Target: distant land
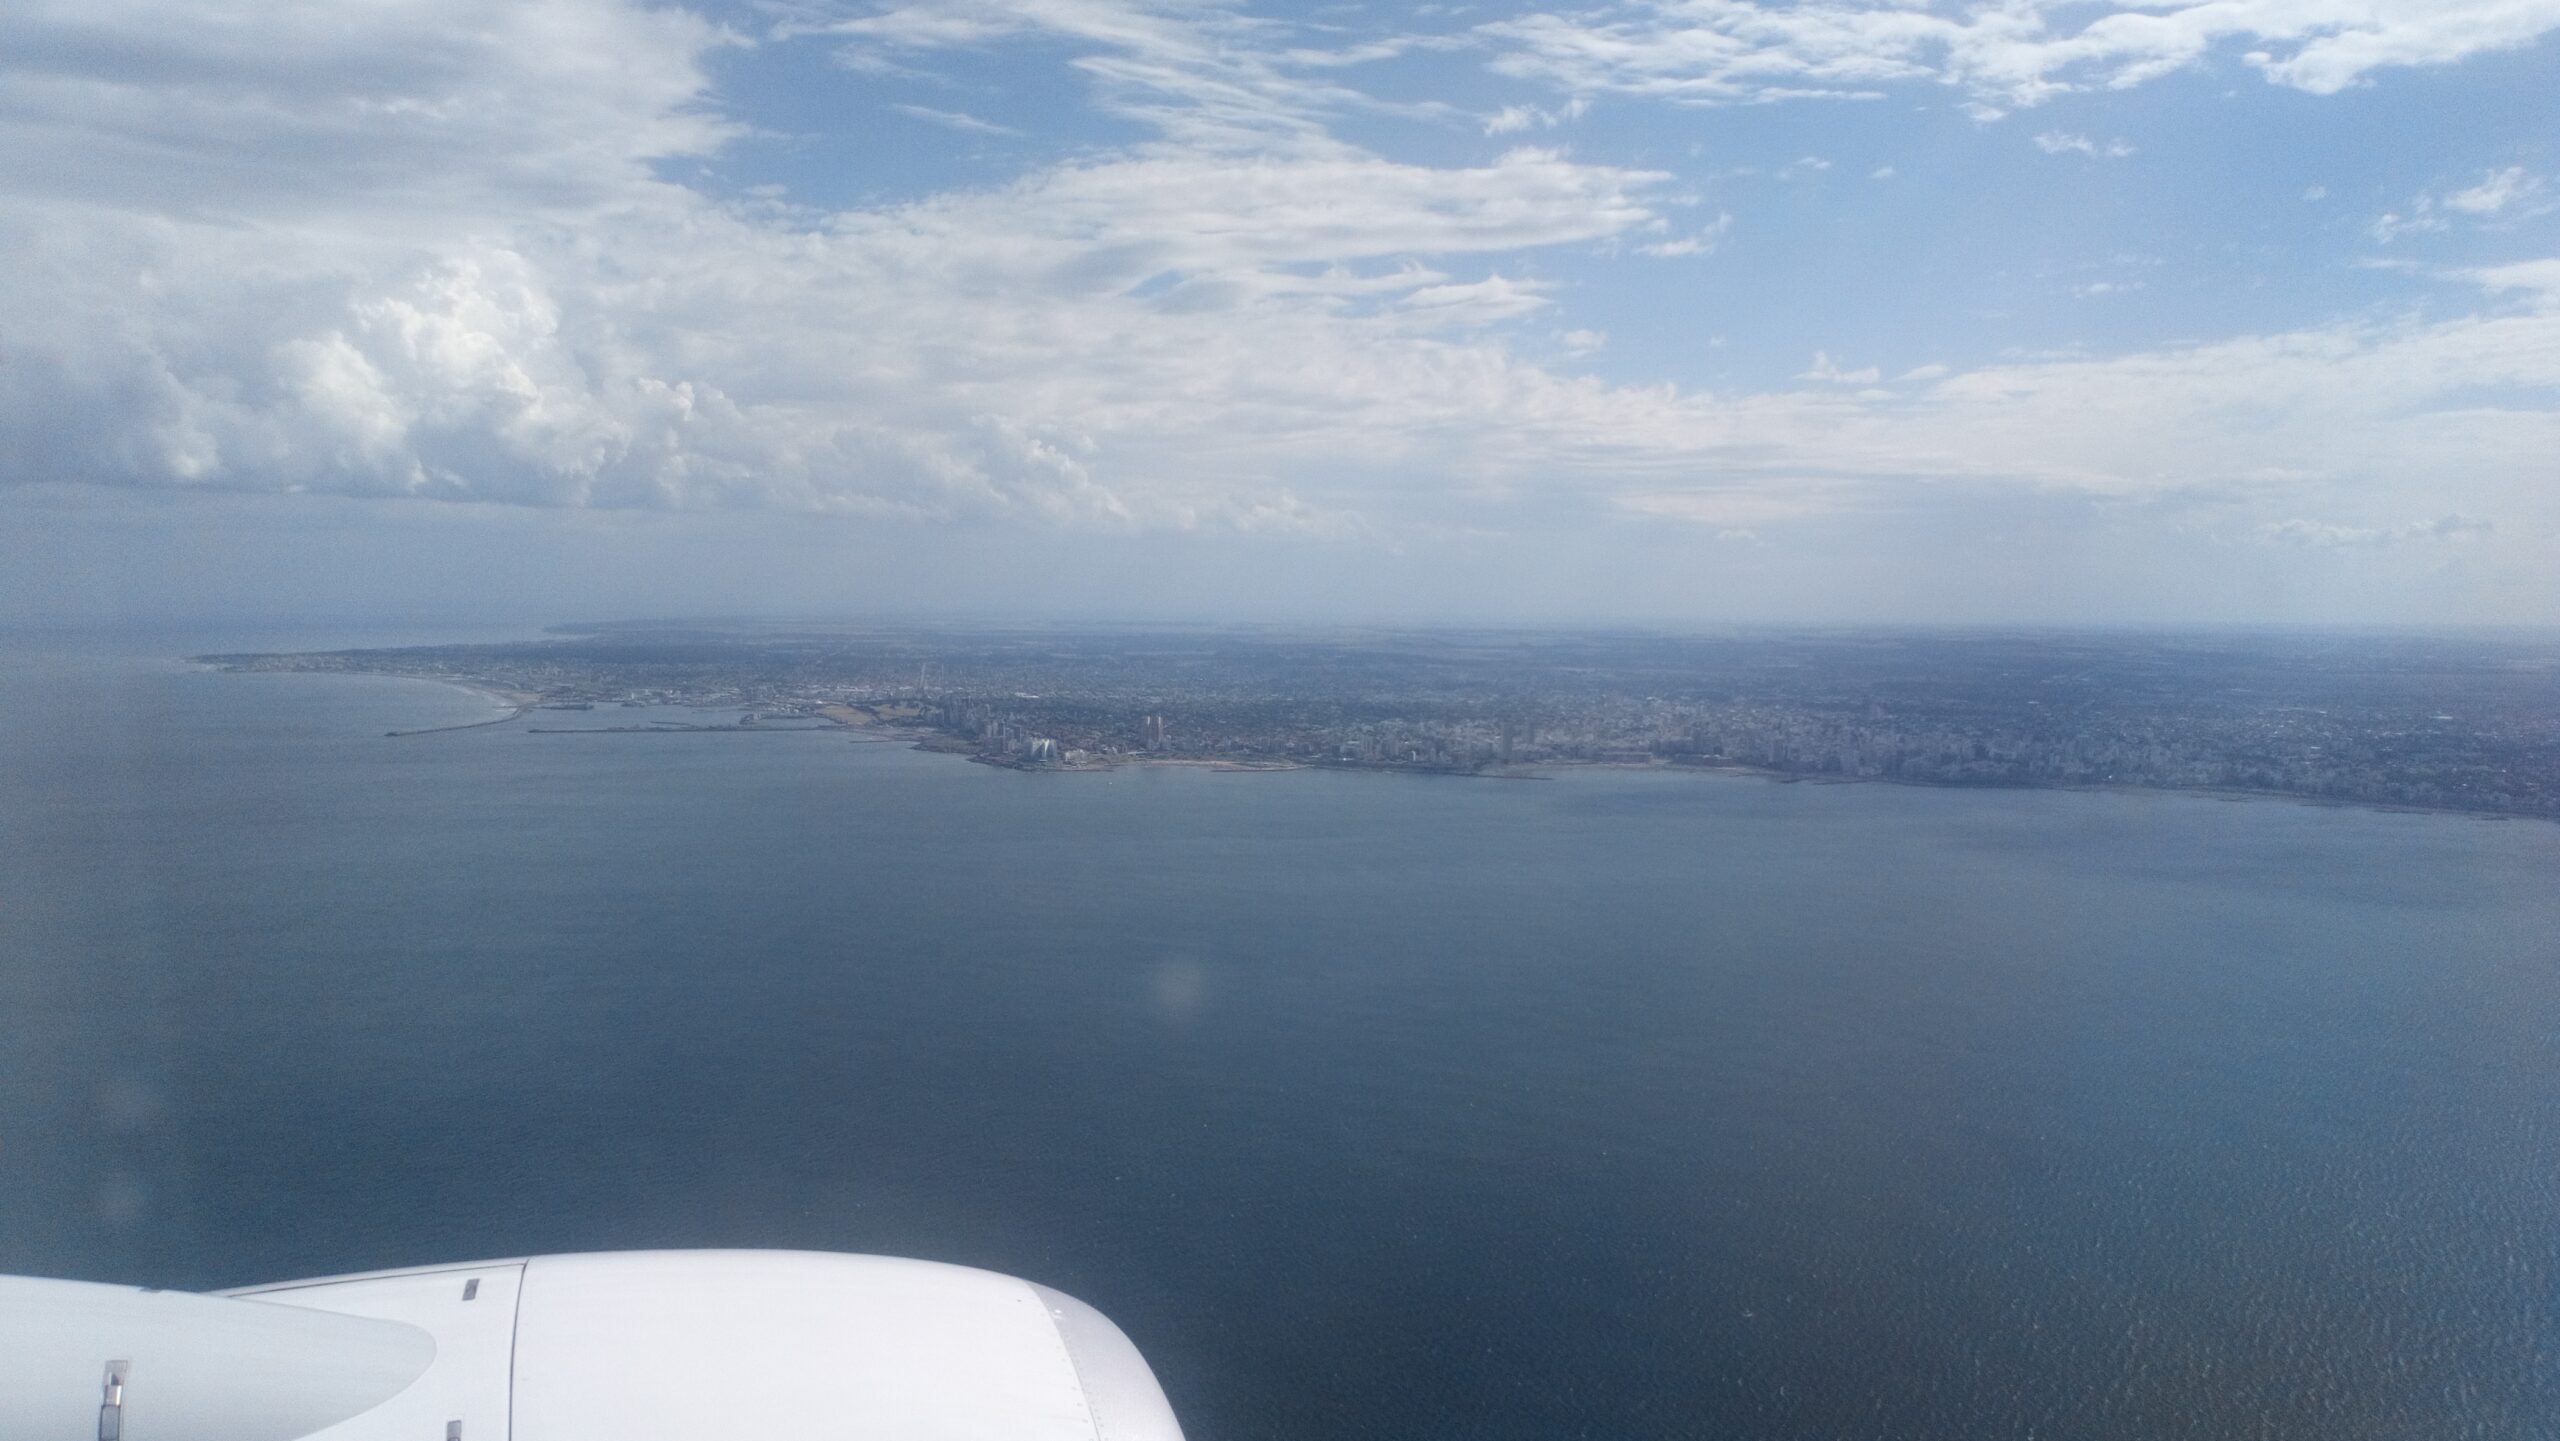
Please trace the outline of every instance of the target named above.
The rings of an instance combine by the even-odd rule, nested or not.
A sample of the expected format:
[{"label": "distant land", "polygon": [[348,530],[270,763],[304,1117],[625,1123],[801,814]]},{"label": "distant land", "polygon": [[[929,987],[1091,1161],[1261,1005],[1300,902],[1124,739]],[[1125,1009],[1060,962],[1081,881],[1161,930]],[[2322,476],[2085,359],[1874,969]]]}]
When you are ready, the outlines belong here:
[{"label": "distant land", "polygon": [[[1466,775],[1522,775],[1575,764],[1746,770],[1795,779],[2012,787],[2126,787],[2288,796],[2330,802],[2560,818],[2560,642],[2547,637],[1988,631],[1758,631],[1721,634],[1441,630],[977,629],[628,623],[554,628],[555,639],[515,643],[196,657],[226,670],[366,673],[447,681],[499,693],[557,730],[769,730],[837,726],[901,737],[997,765],[1071,771],[1158,760],[1254,768],[1315,765]],[[626,713],[658,707],[736,708],[735,719],[688,723]]]}]

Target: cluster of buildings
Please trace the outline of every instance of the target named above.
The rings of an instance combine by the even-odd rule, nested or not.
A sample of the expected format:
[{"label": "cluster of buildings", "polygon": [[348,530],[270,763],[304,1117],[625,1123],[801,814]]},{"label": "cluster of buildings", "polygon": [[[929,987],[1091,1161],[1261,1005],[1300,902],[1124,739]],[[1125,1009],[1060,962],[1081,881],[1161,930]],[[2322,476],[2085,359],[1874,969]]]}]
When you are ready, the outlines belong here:
[{"label": "cluster of buildings", "polygon": [[926,723],[975,742],[991,758],[1076,765],[1151,756],[1481,773],[1511,767],[1592,764],[1735,767],[1796,776],[1978,786],[2113,786],[2270,792],[2367,803],[2560,815],[2560,770],[2549,750],[2508,749],[2449,720],[2377,725],[2333,716],[2271,716],[2233,710],[2182,716],[1977,716],[1960,723],[1875,702],[1846,712],[1808,702],[1735,702],[1596,696],[1523,707],[1524,714],[1457,708],[1383,717],[1310,718],[1297,706],[1229,702],[1114,720],[1073,704],[943,697],[925,708]]},{"label": "cluster of buildings", "polygon": [[1399,633],[735,632],[710,636],[627,629],[534,644],[207,658],[242,669],[355,670],[427,676],[540,695],[546,703],[692,705],[907,728],[994,762],[1031,767],[1105,765],[1145,757],[1477,773],[1569,764],[1741,767],[1786,775],[1953,785],[2149,787],[2273,792],[2347,801],[2560,816],[2560,659],[2519,642],[2101,635],[1768,633],[1720,636]]}]

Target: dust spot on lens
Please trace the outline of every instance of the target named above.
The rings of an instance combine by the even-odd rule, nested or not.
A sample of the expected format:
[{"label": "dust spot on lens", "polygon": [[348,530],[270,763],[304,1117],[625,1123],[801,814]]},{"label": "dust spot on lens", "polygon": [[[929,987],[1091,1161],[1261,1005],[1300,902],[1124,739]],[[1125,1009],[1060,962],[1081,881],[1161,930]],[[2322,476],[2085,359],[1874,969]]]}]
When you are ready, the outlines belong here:
[{"label": "dust spot on lens", "polygon": [[94,1209],[99,1222],[111,1228],[122,1229],[138,1223],[149,1210],[149,1192],[139,1178],[120,1174],[107,1177],[99,1184],[94,1197]]},{"label": "dust spot on lens", "polygon": [[1195,1018],[1204,1002],[1207,980],[1205,971],[1196,961],[1183,957],[1171,957],[1157,963],[1149,982],[1149,1000],[1158,1018],[1170,1025],[1185,1025]]},{"label": "dust spot on lens", "polygon": [[161,1094],[148,1083],[132,1077],[118,1077],[102,1082],[92,1096],[95,1114],[102,1129],[118,1134],[130,1134],[150,1129],[164,1117],[167,1108]]}]

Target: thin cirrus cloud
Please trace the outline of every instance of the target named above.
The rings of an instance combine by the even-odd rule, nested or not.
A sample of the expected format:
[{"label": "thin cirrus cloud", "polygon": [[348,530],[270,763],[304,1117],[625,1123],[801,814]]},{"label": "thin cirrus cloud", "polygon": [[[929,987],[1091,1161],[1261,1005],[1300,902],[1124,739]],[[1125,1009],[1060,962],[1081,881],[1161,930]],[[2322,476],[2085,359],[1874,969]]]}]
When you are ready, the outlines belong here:
[{"label": "thin cirrus cloud", "polygon": [[2479,537],[2495,529],[2488,520],[2455,514],[2395,527],[2345,526],[2300,518],[2268,523],[2263,529],[2269,537],[2288,544],[2329,549],[2349,549],[2394,546],[2412,542]]},{"label": "thin cirrus cloud", "polygon": [[1872,98],[1897,85],[1930,81],[1960,88],[1988,113],[2040,104],[2073,91],[2132,88],[2226,53],[2258,71],[2271,83],[2330,95],[2391,68],[2450,64],[2484,52],[2522,47],[2560,27],[2560,0],[2204,0],[2137,7],[2044,0],[2002,4],[1764,3],[1760,0],[1642,0],[1603,11],[1539,13],[1489,24],[1485,32],[1512,47],[1493,62],[1503,72],[1549,82],[1576,94],[1627,93],[1696,104],[1746,103],[1817,96]]},{"label": "thin cirrus cloud", "polygon": [[900,103],[889,107],[898,112],[928,123],[971,134],[1019,137],[1025,133],[1018,128],[988,121],[963,111],[955,111],[920,105]]},{"label": "thin cirrus cloud", "polygon": [[[1779,552],[1792,531],[1963,492],[2178,507],[2253,543],[2302,545],[2290,520],[2399,543],[2538,534],[2537,457],[2560,453],[2548,392],[2560,385],[2560,285],[2530,264],[2435,271],[2451,310],[2373,313],[2173,344],[1920,366],[1810,334],[1761,382],[1646,374],[1642,331],[1575,312],[1605,265],[1708,278],[1762,228],[1657,159],[1613,161],[1578,144],[1593,95],[1692,103],[1879,94],[1920,83],[2007,108],[2144,81],[2227,53],[2274,83],[2323,94],[2403,66],[2447,64],[2560,27],[2560,3],[2258,3],[2153,7],[1669,4],[1525,16],[1457,34],[1348,38],[1214,4],[1023,0],[731,17],[611,0],[421,0],[361,7],[35,1],[0,14],[1,421],[15,480],[687,510],[760,508],[926,523],[987,517],[1071,529],[1276,531],[1367,541],[1508,526],[1690,525]],[[1015,174],[827,210],[702,179],[756,137],[715,79],[736,56],[784,44],[825,47],[851,85],[1006,61],[1062,65],[1088,104],[1141,138],[1049,150],[960,100],[883,102],[923,125],[1041,151]],[[2425,196],[2427,218],[2512,219],[2544,203],[2532,173],[2500,166]],[[1368,80],[1418,56],[1558,92],[1489,106]],[[2057,128],[2029,137],[2046,152],[2108,158],[2131,146]],[[1374,137],[1397,125],[1453,141],[1401,150]],[[2427,529],[2445,515],[2498,517],[2494,531]],[[1805,193],[1830,160],[1792,162]],[[1710,298],[1688,318],[1718,335]]]}]

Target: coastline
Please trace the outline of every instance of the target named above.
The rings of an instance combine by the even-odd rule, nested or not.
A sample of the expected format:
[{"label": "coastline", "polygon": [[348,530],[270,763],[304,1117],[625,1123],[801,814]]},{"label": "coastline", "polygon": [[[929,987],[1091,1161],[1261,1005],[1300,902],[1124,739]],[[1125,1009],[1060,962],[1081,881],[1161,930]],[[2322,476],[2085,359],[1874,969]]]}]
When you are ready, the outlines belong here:
[{"label": "coastline", "polygon": [[[2560,825],[2560,817],[2521,811],[2349,799],[2285,791],[2219,787],[2150,786],[2120,783],[1984,784],[1922,780],[1888,776],[1853,776],[1793,773],[1746,766],[1593,761],[1544,764],[1530,769],[1537,778],[1551,778],[1558,772],[1588,769],[1697,774],[1758,779],[1774,783],[1816,785],[1878,785],[1937,791],[2045,792],[2210,799],[2226,802],[2284,802],[2321,808],[2362,810],[2376,813],[2468,817],[2488,821],[2538,821]],[[1468,775],[1462,772],[1423,772],[1429,774]]]},{"label": "coastline", "polygon": [[[386,738],[400,738],[482,728],[523,719],[541,702],[539,693],[501,690],[474,682],[428,677],[402,675],[397,677],[448,686],[481,696],[508,709],[506,714],[480,720],[447,725],[385,732]],[[367,672],[371,674],[391,674],[383,672]]]},{"label": "coastline", "polygon": [[[2560,816],[2521,811],[2347,799],[2282,791],[2105,783],[1972,784],[1891,777],[1804,774],[1736,764],[1683,764],[1665,761],[1542,761],[1468,771],[1384,764],[1367,765],[1318,760],[1123,755],[1077,765],[1028,763],[981,754],[959,737],[894,721],[856,719],[837,706],[820,710],[837,731],[856,744],[903,743],[915,750],[954,756],[992,768],[1031,773],[1090,774],[1137,766],[1186,768],[1221,773],[1277,773],[1312,769],[1480,780],[1550,780],[1575,771],[1604,770],[1751,778],[1777,784],[1848,785],[1878,784],[1932,790],[2044,791],[2208,798],[2229,802],[2270,801],[2392,814],[2460,816],[2486,821],[2536,821],[2560,825]],[[386,738],[403,738],[485,728],[521,720],[546,702],[544,693],[505,689],[477,681],[385,671],[298,671],[303,674],[361,674],[430,682],[472,692],[508,709],[505,714],[458,724],[385,732]],[[620,734],[618,728],[584,727],[534,731],[539,734]],[[203,657],[180,658],[223,673],[256,673]],[[748,731],[760,727],[706,726],[686,730]],[[776,730],[822,730],[826,727],[772,727]]]},{"label": "coastline", "polygon": [[1689,765],[1664,762],[1594,761],[1538,762],[1467,771],[1410,766],[1346,764],[1326,761],[1238,760],[1130,755],[1074,766],[1026,763],[978,754],[942,733],[903,728],[885,735],[882,728],[847,725],[857,742],[904,741],[914,750],[951,755],[997,769],[1040,774],[1093,774],[1134,766],[1186,768],[1229,773],[1272,773],[1312,770],[1470,780],[1553,780],[1580,771],[1612,771],[1711,776],[1789,785],[1885,785],[1919,790],[2045,792],[2212,799],[2227,802],[2284,802],[2307,806],[2395,814],[2466,817],[2484,821],[2537,821],[2560,825],[2560,817],[2528,812],[2345,799],[2281,791],[2118,784],[1966,784],[1889,777],[1804,774],[1740,765]]}]

